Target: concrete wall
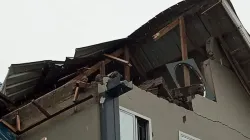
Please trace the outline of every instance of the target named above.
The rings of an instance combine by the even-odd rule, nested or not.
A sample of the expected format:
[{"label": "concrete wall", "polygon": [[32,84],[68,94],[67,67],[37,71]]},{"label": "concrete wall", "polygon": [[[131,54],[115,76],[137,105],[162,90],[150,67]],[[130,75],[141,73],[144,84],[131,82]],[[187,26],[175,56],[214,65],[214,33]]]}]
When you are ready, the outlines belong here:
[{"label": "concrete wall", "polygon": [[96,104],[85,108],[76,113],[74,113],[73,109],[70,110],[48,121],[43,124],[38,126],[22,135],[21,138],[23,140],[40,140],[44,137],[47,137],[47,140],[81,140],[85,139],[92,140],[100,140],[100,121],[99,106],[100,105]]},{"label": "concrete wall", "polygon": [[[209,61],[206,68],[210,68],[213,81],[210,81],[214,87],[217,99],[217,103],[197,95],[193,102],[194,111],[189,111],[182,108],[163,99],[161,99],[150,93],[144,91],[136,87],[131,91],[125,94],[120,97],[120,106],[124,107],[140,114],[148,117],[152,119],[153,140],[178,140],[178,130],[187,133],[203,140],[246,140],[246,137],[250,137],[250,103],[249,96],[246,92],[233,72],[227,68],[214,61]],[[183,116],[186,116],[186,123],[183,122]]]},{"label": "concrete wall", "polygon": [[[201,97],[197,97],[193,100],[193,104],[194,110],[197,113],[207,117],[213,120],[219,121],[237,130],[250,137],[250,101],[248,93],[244,89],[236,75],[229,69],[227,67],[223,66],[218,62],[212,60],[208,60],[205,67],[206,71],[205,76],[209,75],[213,77],[212,78],[209,83],[213,83],[214,88],[217,100],[217,102],[211,102],[211,101]],[[207,73],[211,70],[211,74]]]}]

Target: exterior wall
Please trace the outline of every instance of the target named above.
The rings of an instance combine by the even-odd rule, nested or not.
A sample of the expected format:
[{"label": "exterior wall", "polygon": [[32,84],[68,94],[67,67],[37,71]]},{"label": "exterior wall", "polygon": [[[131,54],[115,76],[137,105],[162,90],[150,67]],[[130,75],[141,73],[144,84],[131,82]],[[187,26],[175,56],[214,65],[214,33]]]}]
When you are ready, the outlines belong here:
[{"label": "exterior wall", "polygon": [[[193,101],[193,107],[195,112],[199,114],[207,117],[213,120],[221,122],[237,130],[250,137],[250,102],[248,93],[244,89],[236,75],[229,69],[227,67],[223,66],[217,61],[210,60],[206,62],[205,67],[206,71],[205,76],[209,75],[213,78],[207,83],[212,83],[216,94],[217,102],[211,102],[211,101],[201,97],[196,97]],[[211,71],[211,73],[208,72]]]},{"label": "exterior wall", "polygon": [[100,140],[100,117],[99,106],[98,104],[94,104],[89,107],[87,107],[83,110],[78,110],[80,111],[76,113],[75,114],[73,109],[70,110],[46,122],[27,132],[21,136],[21,140],[40,140],[44,137],[47,137],[47,140],[78,140],[87,139],[96,140]]},{"label": "exterior wall", "polygon": [[[142,90],[136,87],[131,91],[123,95],[119,98],[120,106],[124,107],[152,119],[153,140],[164,140],[169,139],[174,140],[178,140],[178,132],[181,131],[203,140],[247,140],[250,136],[249,131],[250,116],[249,112],[250,106],[250,102],[247,94],[232,71],[216,62],[212,61],[207,66],[211,69],[215,91],[216,93],[217,103],[197,95],[193,102],[194,111],[189,111],[158,97],[148,92]],[[183,122],[183,116],[186,116],[186,122]]]}]

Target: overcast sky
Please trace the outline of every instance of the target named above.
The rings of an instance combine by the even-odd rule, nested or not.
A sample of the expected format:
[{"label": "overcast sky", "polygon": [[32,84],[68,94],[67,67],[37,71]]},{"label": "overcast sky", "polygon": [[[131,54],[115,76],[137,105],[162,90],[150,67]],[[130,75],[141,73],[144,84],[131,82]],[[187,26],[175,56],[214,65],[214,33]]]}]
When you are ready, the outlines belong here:
[{"label": "overcast sky", "polygon": [[[0,0],[0,82],[3,82],[8,70],[8,68],[11,64],[20,63],[43,60],[65,60],[65,57],[74,55],[75,48],[81,47],[102,42],[126,37],[146,22],[157,14],[180,1],[181,0],[96,0]],[[249,0],[231,0],[238,14],[246,29],[250,30],[249,7],[250,3]]]}]

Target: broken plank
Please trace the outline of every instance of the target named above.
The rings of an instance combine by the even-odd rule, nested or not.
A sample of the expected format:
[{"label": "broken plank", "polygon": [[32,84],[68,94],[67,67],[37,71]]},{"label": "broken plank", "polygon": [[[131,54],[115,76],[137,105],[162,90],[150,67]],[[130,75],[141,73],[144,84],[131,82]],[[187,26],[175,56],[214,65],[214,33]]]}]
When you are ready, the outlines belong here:
[{"label": "broken plank", "polygon": [[178,19],[174,20],[174,21],[163,28],[155,34],[154,33],[153,38],[155,41],[159,39],[174,28],[179,24],[179,19]]},{"label": "broken plank", "polygon": [[122,59],[108,54],[105,54],[103,55],[109,58],[122,63],[127,65],[131,67],[132,65],[127,61]]}]

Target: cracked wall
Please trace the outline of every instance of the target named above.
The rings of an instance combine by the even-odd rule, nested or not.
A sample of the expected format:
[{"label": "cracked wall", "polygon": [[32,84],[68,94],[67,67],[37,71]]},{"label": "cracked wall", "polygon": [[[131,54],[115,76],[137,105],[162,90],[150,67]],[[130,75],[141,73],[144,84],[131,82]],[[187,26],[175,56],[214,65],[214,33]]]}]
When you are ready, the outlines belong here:
[{"label": "cracked wall", "polygon": [[[219,122],[216,122],[216,118],[213,118],[213,116],[225,116],[225,111],[229,114],[238,110],[244,109],[239,106],[244,106],[242,105],[237,105],[240,107],[241,108],[233,108],[229,107],[223,112],[219,112],[220,108],[214,109],[219,106],[219,104],[207,99],[200,96],[197,96],[194,102],[195,106],[195,112],[190,111],[171,103],[150,93],[140,89],[135,86],[133,90],[119,97],[120,105],[121,106],[145,116],[151,118],[152,124],[153,136],[153,140],[164,140],[169,139],[174,140],[178,140],[178,131],[181,131],[187,133],[203,140],[217,139],[220,140],[247,140],[246,136],[242,136],[248,134],[243,132],[245,131],[240,132],[229,127]],[[227,123],[229,122],[226,120],[229,120],[237,122],[237,118],[234,118],[232,113],[232,119],[225,118],[221,118],[222,122]],[[232,100],[233,97],[226,98],[225,96],[224,100]],[[234,103],[237,104],[241,104],[241,99]],[[183,122],[183,116],[186,116],[186,123]],[[226,94],[222,89],[221,94]],[[241,122],[246,122],[249,121],[245,119]],[[217,102],[221,101],[220,96]],[[237,89],[241,92],[245,90]],[[246,107],[243,111],[247,112]],[[234,88],[236,88],[237,82],[236,82]],[[245,98],[243,94],[241,98]],[[216,90],[219,87],[215,86]],[[230,88],[225,91],[230,91],[230,89]],[[235,93],[234,92],[235,96],[239,93]],[[240,125],[243,127],[245,124]],[[218,69],[219,72],[222,69]],[[197,114],[197,112],[200,113],[202,114]],[[231,90],[233,92],[236,90]],[[231,80],[235,80],[234,78]],[[215,119],[214,121],[211,119]],[[232,74],[231,72],[228,73]],[[249,129],[245,130],[248,131]],[[244,117],[247,118],[247,116]]]}]

